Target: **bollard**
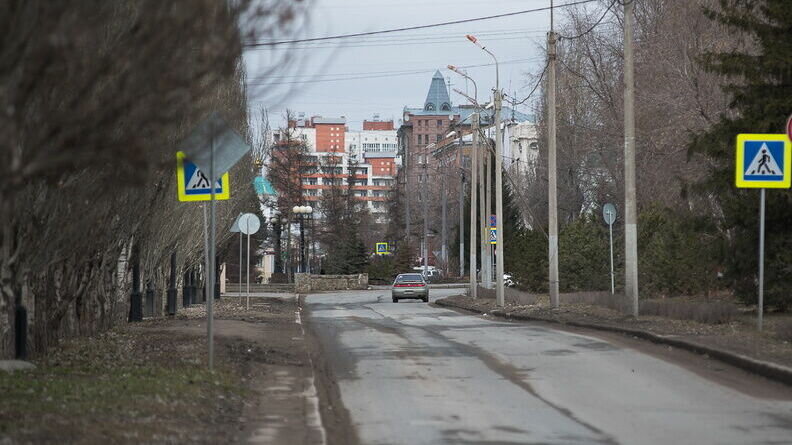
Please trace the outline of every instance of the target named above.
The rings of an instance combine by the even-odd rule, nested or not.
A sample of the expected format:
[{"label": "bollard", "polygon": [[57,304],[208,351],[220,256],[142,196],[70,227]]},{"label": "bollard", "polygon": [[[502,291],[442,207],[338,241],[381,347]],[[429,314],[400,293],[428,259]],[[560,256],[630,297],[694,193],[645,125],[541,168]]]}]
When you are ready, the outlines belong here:
[{"label": "bollard", "polygon": [[183,279],[182,298],[183,307],[187,308],[190,304],[190,298],[189,293],[190,289],[189,278],[189,272],[185,271]]},{"label": "bollard", "polygon": [[189,293],[190,297],[189,304],[196,304],[198,301],[198,297],[197,276],[197,272],[191,268],[190,273],[190,291]]},{"label": "bollard", "polygon": [[21,360],[27,359],[27,326],[28,322],[27,317],[27,312],[25,307],[19,304],[15,305],[15,358]]},{"label": "bollard", "polygon": [[132,284],[133,288],[130,300],[130,305],[129,322],[135,322],[142,321],[143,317],[143,306],[142,295],[140,291],[140,280],[139,259],[137,255],[133,254],[134,259],[133,266],[133,282]]},{"label": "bollard", "polygon": [[218,265],[220,264],[220,259],[219,255],[215,257],[215,264],[214,262],[215,270],[215,274],[214,295],[214,299],[219,301],[220,297],[220,269]]},{"label": "bollard", "polygon": [[154,302],[155,291],[152,286],[151,282],[147,282],[147,288],[145,294],[145,311],[144,315],[149,317],[153,317],[155,315],[154,310],[155,305]]},{"label": "bollard", "polygon": [[172,316],[176,315],[177,307],[177,300],[176,277],[176,253],[174,252],[171,256],[171,270],[170,275],[169,286],[167,292],[167,315]]}]

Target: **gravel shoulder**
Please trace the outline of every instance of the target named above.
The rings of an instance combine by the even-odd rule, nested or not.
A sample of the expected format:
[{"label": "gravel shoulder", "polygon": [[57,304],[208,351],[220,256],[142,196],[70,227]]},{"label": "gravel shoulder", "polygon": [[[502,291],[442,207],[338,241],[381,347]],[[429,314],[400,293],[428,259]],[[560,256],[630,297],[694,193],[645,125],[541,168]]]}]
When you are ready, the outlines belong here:
[{"label": "gravel shoulder", "polygon": [[775,321],[771,315],[766,318],[766,332],[757,332],[751,316],[745,316],[732,322],[723,324],[707,324],[686,320],[679,320],[653,316],[640,316],[635,318],[607,308],[588,304],[566,304],[556,310],[546,302],[539,301],[535,304],[524,305],[508,303],[502,308],[497,307],[494,300],[485,298],[473,299],[463,295],[457,295],[438,300],[437,305],[449,306],[483,314],[515,319],[533,319],[569,325],[579,324],[610,328],[635,330],[674,340],[676,339],[786,368],[792,369],[792,343],[774,336],[772,326]]},{"label": "gravel shoulder", "polygon": [[215,371],[209,372],[206,365],[207,348],[204,306],[181,309],[175,318],[147,320],[141,323],[125,325],[95,337],[69,340],[46,356],[35,359],[36,369],[10,373],[0,372],[0,443],[274,443],[313,444],[326,442],[321,424],[309,350],[299,319],[299,307],[293,298],[256,298],[250,311],[228,298],[216,303]]}]

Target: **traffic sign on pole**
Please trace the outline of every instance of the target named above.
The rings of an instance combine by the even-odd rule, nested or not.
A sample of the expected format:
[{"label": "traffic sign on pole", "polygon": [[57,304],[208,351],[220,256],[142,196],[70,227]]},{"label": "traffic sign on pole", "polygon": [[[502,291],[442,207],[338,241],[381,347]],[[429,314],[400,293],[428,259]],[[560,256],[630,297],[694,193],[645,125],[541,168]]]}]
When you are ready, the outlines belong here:
[{"label": "traffic sign on pole", "polygon": [[497,244],[497,228],[495,227],[491,227],[490,229],[490,233],[489,240],[490,244],[495,245]]},{"label": "traffic sign on pole", "polygon": [[737,136],[736,155],[736,186],[740,188],[789,188],[792,181],[792,145],[787,135],[783,134],[741,134]]},{"label": "traffic sign on pole", "polygon": [[616,209],[614,205],[610,203],[606,203],[603,207],[603,217],[609,228],[610,263],[611,290],[611,294],[615,294],[615,275],[614,268],[613,245],[613,224],[616,219]]},{"label": "traffic sign on pole", "polygon": [[[764,280],[765,204],[766,188],[789,188],[792,181],[792,144],[787,134],[739,134],[737,138],[736,151],[736,186],[740,188],[760,188],[759,233],[758,295],[757,308],[757,327],[760,332],[763,328]],[[788,121],[787,132],[790,130]]]},{"label": "traffic sign on pole", "polygon": [[[190,161],[183,152],[179,151],[176,156],[177,158],[177,181],[178,199],[183,202],[200,201],[209,201],[212,197],[211,190],[208,177],[198,168],[196,164]],[[215,192],[215,200],[228,200],[230,196],[230,187],[229,174],[225,172],[216,183]]]},{"label": "traffic sign on pole", "polygon": [[390,254],[388,247],[388,243],[386,242],[379,242],[377,243],[376,244],[376,254],[379,255],[386,255]]}]

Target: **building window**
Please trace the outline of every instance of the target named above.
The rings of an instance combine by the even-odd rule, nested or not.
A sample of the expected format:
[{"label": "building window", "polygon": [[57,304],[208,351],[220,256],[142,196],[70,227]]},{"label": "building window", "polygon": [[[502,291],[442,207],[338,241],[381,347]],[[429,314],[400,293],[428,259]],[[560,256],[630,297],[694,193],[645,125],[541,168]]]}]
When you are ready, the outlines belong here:
[{"label": "building window", "polygon": [[437,121],[437,125],[438,127],[442,127],[443,123],[442,124],[442,120],[438,119]]}]

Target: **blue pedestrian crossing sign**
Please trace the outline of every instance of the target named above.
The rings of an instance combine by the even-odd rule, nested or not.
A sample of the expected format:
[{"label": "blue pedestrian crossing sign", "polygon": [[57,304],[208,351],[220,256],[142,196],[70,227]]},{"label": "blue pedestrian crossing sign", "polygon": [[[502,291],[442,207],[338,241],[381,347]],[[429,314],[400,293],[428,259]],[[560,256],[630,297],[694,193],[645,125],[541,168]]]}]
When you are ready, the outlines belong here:
[{"label": "blue pedestrian crossing sign", "polygon": [[[178,199],[183,202],[198,201],[207,201],[211,200],[211,188],[207,176],[192,162],[186,159],[184,152],[180,151],[177,154],[177,179]],[[215,200],[228,200],[230,196],[229,175],[226,171],[216,182],[215,187]]]},{"label": "blue pedestrian crossing sign", "polygon": [[489,243],[493,245],[497,244],[497,230],[495,227],[491,227],[490,230]]},{"label": "blue pedestrian crossing sign", "polygon": [[786,134],[739,134],[737,138],[736,155],[736,186],[740,188],[789,188],[792,181],[792,145]]},{"label": "blue pedestrian crossing sign", "polygon": [[376,245],[376,254],[379,255],[388,255],[390,254],[388,242],[377,242]]}]

